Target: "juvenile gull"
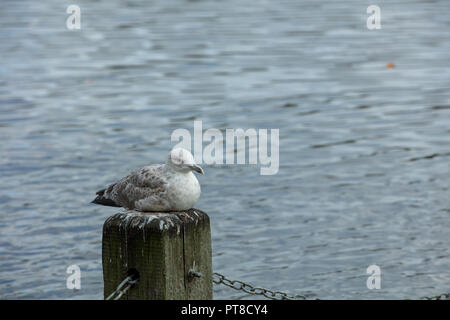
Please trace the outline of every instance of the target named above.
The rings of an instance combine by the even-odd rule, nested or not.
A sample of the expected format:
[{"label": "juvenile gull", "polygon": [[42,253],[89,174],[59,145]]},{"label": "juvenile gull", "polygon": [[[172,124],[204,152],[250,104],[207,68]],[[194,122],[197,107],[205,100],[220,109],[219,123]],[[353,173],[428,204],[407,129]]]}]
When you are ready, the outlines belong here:
[{"label": "juvenile gull", "polygon": [[171,151],[165,164],[157,164],[148,166],[135,170],[127,176],[105,188],[97,192],[97,198],[92,203],[109,206],[122,207],[139,211],[157,211],[162,212],[187,210],[193,207],[198,200],[201,192],[199,183],[192,171],[203,174],[202,168],[196,164],[192,155],[188,150],[181,148],[176,148]]}]

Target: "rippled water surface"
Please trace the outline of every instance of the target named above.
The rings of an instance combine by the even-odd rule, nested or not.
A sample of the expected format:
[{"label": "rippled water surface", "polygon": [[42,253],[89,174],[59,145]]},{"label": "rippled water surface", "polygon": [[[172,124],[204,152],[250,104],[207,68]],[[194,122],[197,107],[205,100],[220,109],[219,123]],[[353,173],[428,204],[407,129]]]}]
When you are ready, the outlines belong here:
[{"label": "rippled water surface", "polygon": [[[368,1],[118,1],[76,1],[81,8],[81,31],[69,31],[66,27],[66,9],[73,1],[1,1],[0,14],[0,297],[10,299],[103,299],[101,256],[101,231],[104,220],[119,210],[90,204],[96,191],[138,167],[163,162],[172,145],[169,137],[175,128],[186,128],[192,132],[194,120],[203,120],[203,128],[280,128],[280,169],[277,175],[261,176],[256,165],[225,165],[205,166],[206,175],[200,177],[202,196],[196,207],[208,213],[211,219],[214,271],[257,285],[322,298],[348,299],[416,298],[450,291],[450,165],[450,26],[448,1],[379,1],[383,29],[370,31],[366,27]],[[82,272],[82,289],[75,292],[66,289],[66,267],[78,263]],[[366,289],[366,268],[373,263],[382,268],[382,290]],[[215,299],[247,298],[246,294],[215,286]],[[395,68],[385,68],[390,61]]]}]

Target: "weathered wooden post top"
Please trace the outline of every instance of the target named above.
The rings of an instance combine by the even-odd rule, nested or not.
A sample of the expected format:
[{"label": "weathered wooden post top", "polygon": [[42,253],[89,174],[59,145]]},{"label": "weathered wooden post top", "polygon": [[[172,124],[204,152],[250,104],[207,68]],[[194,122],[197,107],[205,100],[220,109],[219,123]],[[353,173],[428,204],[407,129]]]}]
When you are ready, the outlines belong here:
[{"label": "weathered wooden post top", "polygon": [[197,209],[191,209],[186,211],[165,213],[149,212],[126,211],[112,216],[106,220],[103,227],[102,256],[104,284],[104,298],[108,297],[126,277],[132,274],[140,279],[120,299],[128,299],[164,300],[173,299],[212,299],[212,268],[210,222],[207,214]]}]

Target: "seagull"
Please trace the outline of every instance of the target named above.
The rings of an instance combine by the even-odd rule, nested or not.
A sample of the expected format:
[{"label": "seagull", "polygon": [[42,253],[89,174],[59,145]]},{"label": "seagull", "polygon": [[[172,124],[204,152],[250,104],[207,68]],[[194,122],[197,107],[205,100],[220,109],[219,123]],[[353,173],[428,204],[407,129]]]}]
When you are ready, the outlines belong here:
[{"label": "seagull", "polygon": [[119,207],[123,207],[127,209],[146,212],[160,212],[183,211],[190,209],[196,204],[199,199],[201,192],[200,185],[193,171],[203,174],[203,169],[195,163],[194,158],[190,152],[183,148],[173,148],[169,154],[165,164],[157,164],[148,166],[135,170],[125,177],[103,189],[97,192],[97,197],[91,202],[100,205]]}]

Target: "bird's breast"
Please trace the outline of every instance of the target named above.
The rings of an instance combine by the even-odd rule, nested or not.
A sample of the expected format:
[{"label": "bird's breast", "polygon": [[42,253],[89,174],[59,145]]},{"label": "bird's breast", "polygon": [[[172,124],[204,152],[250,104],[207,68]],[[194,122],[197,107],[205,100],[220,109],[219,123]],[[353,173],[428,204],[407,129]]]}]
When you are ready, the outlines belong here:
[{"label": "bird's breast", "polygon": [[169,198],[172,205],[175,211],[179,211],[186,210],[192,208],[196,204],[199,199],[201,192],[200,184],[195,176],[191,171],[185,175],[179,176],[175,178],[171,181],[169,190],[170,190]]}]

